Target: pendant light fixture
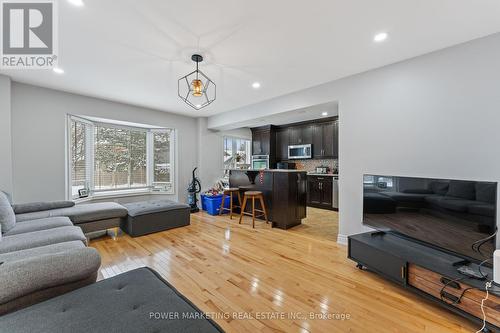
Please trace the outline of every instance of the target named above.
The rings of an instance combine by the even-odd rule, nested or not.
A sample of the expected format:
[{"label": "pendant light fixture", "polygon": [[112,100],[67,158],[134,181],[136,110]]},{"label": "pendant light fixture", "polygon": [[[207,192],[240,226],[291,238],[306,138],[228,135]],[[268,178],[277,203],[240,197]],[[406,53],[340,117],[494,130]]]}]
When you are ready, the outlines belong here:
[{"label": "pendant light fixture", "polygon": [[178,82],[178,95],[185,103],[197,110],[205,107],[212,103],[216,98],[216,87],[215,83],[202,72],[199,69],[199,63],[203,61],[203,57],[198,54],[193,54],[191,57],[192,61],[196,62],[196,70],[179,79]]}]

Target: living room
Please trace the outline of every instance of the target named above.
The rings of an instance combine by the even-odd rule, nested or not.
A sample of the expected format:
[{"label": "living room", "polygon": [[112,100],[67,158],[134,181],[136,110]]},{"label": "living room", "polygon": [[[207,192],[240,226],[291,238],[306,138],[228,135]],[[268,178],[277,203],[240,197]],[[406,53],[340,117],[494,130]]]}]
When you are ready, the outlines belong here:
[{"label": "living room", "polygon": [[[19,7],[19,2],[1,1],[5,19],[0,74],[0,183],[1,261],[0,326],[1,332],[166,331],[234,332],[261,331],[343,332],[348,331],[462,332],[499,331],[500,277],[497,195],[500,161],[493,147],[499,142],[500,6],[496,1],[416,1],[283,3],[219,1],[214,3],[149,1],[143,4],[85,0],[41,1],[50,7]],[[25,63],[31,56],[22,56],[12,22],[29,9],[52,24],[49,35],[31,24],[24,39],[51,45],[51,53],[27,50],[42,59],[56,54],[56,63]]]}]

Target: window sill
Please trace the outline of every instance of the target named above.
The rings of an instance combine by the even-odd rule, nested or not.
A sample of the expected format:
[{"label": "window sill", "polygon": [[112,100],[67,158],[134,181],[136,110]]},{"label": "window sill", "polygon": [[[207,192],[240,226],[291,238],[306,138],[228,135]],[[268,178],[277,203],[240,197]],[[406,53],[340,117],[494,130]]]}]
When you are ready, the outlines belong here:
[{"label": "window sill", "polygon": [[106,192],[96,193],[86,198],[79,198],[71,200],[77,204],[83,203],[95,200],[106,199],[111,199],[115,198],[128,197],[148,195],[174,195],[176,192],[162,192],[146,190],[121,190],[123,191],[118,191]]}]

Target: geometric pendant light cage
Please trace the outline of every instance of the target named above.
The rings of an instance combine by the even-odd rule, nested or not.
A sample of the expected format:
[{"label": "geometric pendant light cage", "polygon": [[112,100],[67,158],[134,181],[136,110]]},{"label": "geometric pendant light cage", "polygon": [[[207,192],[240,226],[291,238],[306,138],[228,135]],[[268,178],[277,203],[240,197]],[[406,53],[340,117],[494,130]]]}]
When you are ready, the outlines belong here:
[{"label": "geometric pendant light cage", "polygon": [[201,109],[211,104],[216,98],[216,84],[201,71],[198,68],[199,63],[203,61],[203,56],[194,53],[191,58],[196,64],[196,70],[182,77],[178,81],[178,95],[188,105],[197,110]]}]

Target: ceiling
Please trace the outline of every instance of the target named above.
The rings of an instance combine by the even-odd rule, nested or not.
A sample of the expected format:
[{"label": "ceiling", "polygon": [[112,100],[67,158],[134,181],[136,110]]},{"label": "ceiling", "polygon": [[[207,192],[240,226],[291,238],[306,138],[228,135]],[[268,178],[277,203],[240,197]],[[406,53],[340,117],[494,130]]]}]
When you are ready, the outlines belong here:
[{"label": "ceiling", "polygon": [[[85,6],[77,7],[64,0],[59,0],[59,35],[60,65],[66,72],[61,76],[49,70],[11,70],[2,72],[17,81],[193,116],[209,116],[409,58],[500,31],[500,2],[496,0],[321,0],[302,1],[268,0],[214,0],[210,1],[160,0],[84,0]],[[190,54],[198,51],[207,58],[200,68],[217,83],[217,100],[207,108],[197,111],[184,104],[177,96],[177,79],[193,70]],[[382,43],[373,43],[373,36],[380,32],[388,32],[390,38]],[[256,81],[261,82],[261,88],[256,90],[250,86]]]},{"label": "ceiling", "polygon": [[313,105],[308,107],[277,113],[264,117],[260,117],[240,122],[236,121],[225,127],[219,128],[221,130],[227,130],[236,129],[244,127],[252,128],[267,125],[274,125],[279,126],[314,120],[322,118],[338,116],[338,102],[334,101],[328,103]]}]

